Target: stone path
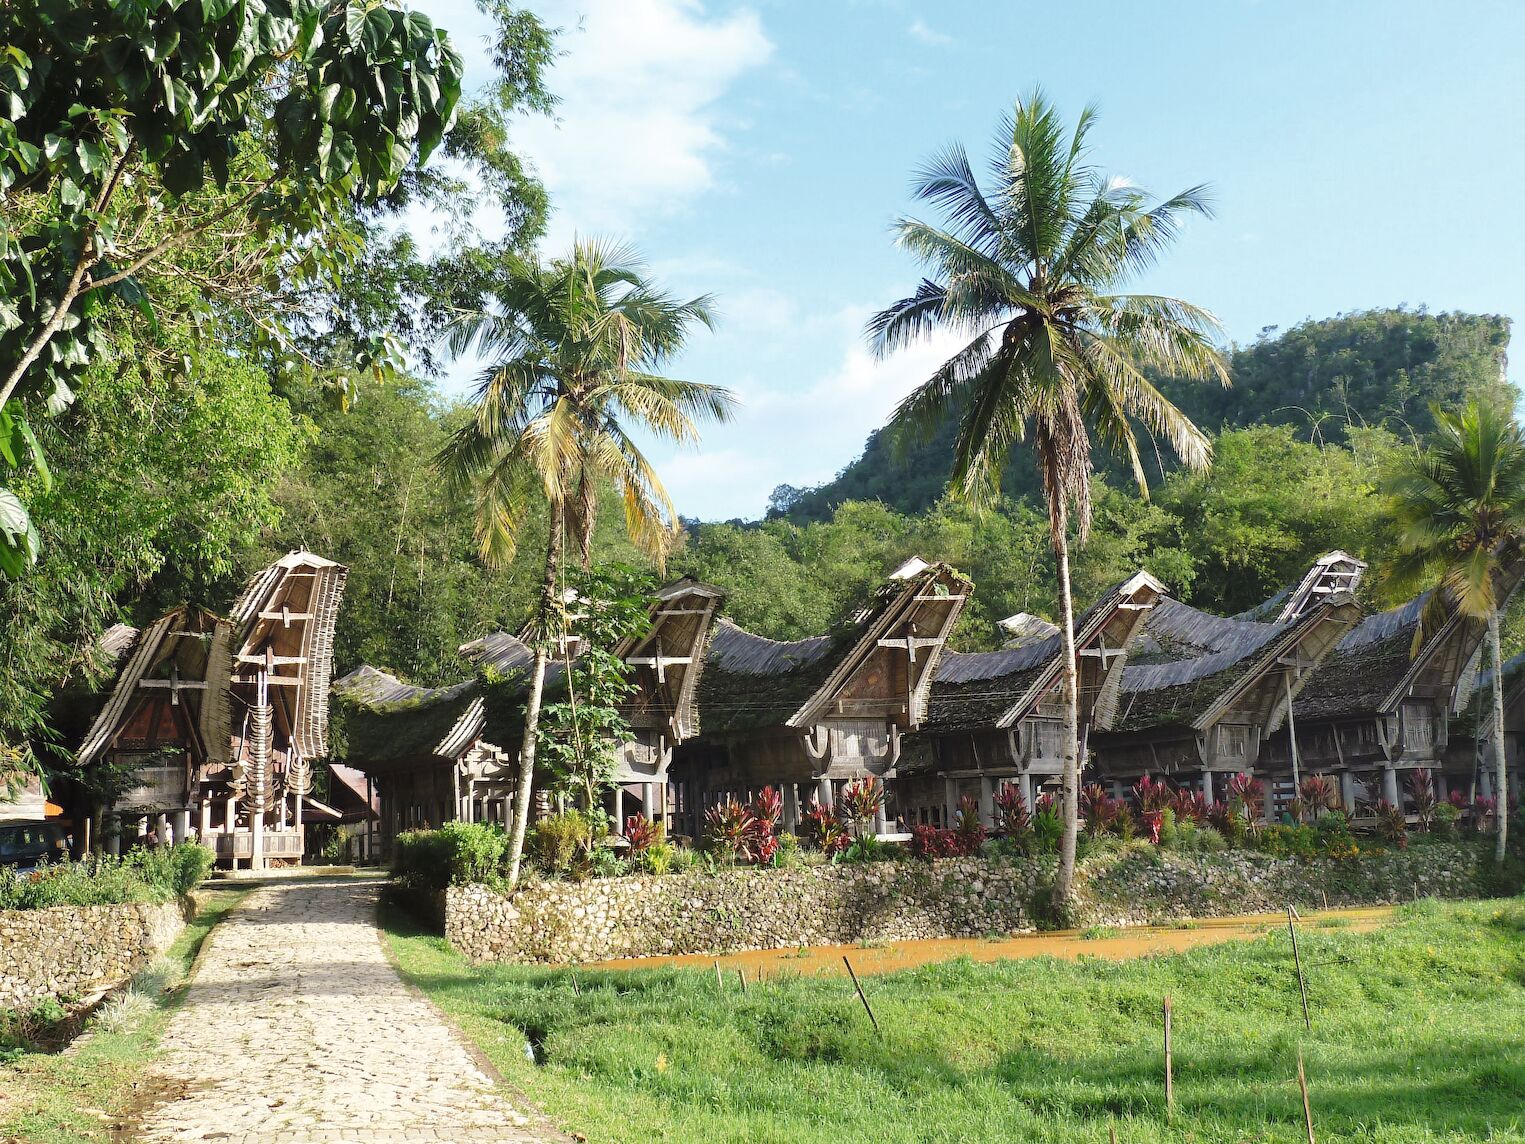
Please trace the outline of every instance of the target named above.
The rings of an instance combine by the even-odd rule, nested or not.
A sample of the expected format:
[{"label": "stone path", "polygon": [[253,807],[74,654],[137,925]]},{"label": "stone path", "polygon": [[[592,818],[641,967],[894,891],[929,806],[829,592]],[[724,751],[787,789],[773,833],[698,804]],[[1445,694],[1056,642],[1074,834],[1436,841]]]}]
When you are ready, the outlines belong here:
[{"label": "stone path", "polygon": [[212,932],[185,1002],[173,1015],[151,1083],[164,1092],[164,1101],[144,1115],[138,1139],[146,1143],[219,1140],[225,1144],[327,1144],[331,1141],[449,1141],[518,1143],[562,1139],[510,1103],[431,1004],[405,985],[384,955],[374,920],[376,882],[268,885],[252,891],[240,907]]}]

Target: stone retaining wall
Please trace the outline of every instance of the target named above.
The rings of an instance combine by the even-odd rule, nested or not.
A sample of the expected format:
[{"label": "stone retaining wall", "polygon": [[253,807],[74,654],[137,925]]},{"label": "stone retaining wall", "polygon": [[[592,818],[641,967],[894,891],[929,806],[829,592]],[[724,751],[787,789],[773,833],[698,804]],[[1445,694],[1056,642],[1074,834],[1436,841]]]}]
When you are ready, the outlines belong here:
[{"label": "stone retaining wall", "polygon": [[125,980],[174,943],[194,911],[189,899],[161,904],[132,904],[52,907],[43,909],[0,911],[0,1009],[25,1008],[49,996],[67,998],[81,996]]},{"label": "stone retaining wall", "polygon": [[[1055,861],[971,858],[811,867],[792,870],[737,870],[526,885],[510,896],[481,885],[452,887],[446,892],[444,932],[451,943],[474,960],[568,963],[647,955],[713,953],[809,945],[1002,934],[1035,929],[1034,899],[1047,895]],[[1304,906],[1385,904],[1421,896],[1475,896],[1476,852],[1467,846],[1435,846],[1339,861],[1278,859],[1256,852],[1181,854],[1146,848],[1083,862],[1077,880],[1079,924],[1125,924],[1272,911],[1291,903]]]}]

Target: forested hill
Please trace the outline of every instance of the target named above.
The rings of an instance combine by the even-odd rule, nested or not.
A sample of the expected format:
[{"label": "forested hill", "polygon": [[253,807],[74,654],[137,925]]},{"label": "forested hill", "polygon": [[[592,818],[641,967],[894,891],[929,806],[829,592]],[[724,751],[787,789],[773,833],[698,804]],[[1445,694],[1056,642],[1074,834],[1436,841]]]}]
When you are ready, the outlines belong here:
[{"label": "forested hill", "polygon": [[[1199,426],[1210,431],[1261,424],[1293,424],[1301,438],[1342,442],[1347,424],[1381,426],[1405,436],[1430,430],[1429,404],[1454,406],[1470,393],[1491,393],[1513,401],[1504,372],[1510,321],[1501,316],[1400,309],[1367,311],[1302,323],[1285,332],[1270,326],[1253,344],[1235,349],[1231,360],[1232,388],[1169,379],[1160,386]],[[928,443],[899,454],[882,431],[870,435],[862,455],[826,484],[806,490],[782,486],[774,493],[770,513],[800,523],[830,519],[836,506],[847,501],[881,501],[903,513],[919,513],[939,501],[947,479],[957,424],[950,421]],[[1027,452],[1018,450],[1005,476],[1004,489],[1013,498],[1038,491],[1037,476]]]}]

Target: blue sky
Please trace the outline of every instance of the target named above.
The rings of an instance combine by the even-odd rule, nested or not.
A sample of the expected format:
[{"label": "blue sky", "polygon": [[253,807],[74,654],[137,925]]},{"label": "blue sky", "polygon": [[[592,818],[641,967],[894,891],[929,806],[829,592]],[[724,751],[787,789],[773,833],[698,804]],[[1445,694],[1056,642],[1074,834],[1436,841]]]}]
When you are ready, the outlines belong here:
[{"label": "blue sky", "polygon": [[[715,293],[723,321],[717,334],[700,334],[671,372],[735,388],[744,404],[733,425],[707,428],[699,451],[653,450],[680,512],[706,519],[759,516],[775,484],[819,484],[852,459],[892,407],[951,347],[934,342],[878,364],[862,349],[862,320],[915,285],[917,268],[890,244],[890,221],[912,208],[906,185],[915,165],[953,139],[983,159],[997,120],[1014,98],[1040,84],[1071,120],[1089,100],[1102,110],[1092,141],[1096,165],[1162,195],[1202,181],[1214,186],[1218,217],[1192,223],[1176,249],[1140,287],[1179,295],[1214,310],[1235,342],[1306,318],[1398,303],[1525,316],[1525,86],[1519,78],[1525,3],[1307,0],[1059,4],[1016,2],[918,4],[881,0],[727,3],[716,0],[539,0],[529,5],[565,33],[550,84],[563,101],[556,122],[524,122],[518,140],[551,189],[555,211],[545,248],[557,252],[575,232],[628,238],[642,249],[657,279],[678,293]],[[468,60],[468,87],[484,75],[480,39],[488,28],[470,0],[417,0],[452,35]],[[463,392],[471,363],[457,363],[445,388]]]}]

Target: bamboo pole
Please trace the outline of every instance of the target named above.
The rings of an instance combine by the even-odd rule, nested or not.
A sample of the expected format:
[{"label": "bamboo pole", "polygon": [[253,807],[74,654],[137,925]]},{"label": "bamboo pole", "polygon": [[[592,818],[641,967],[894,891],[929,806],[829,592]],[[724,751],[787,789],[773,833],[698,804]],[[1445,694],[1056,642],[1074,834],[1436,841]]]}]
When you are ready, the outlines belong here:
[{"label": "bamboo pole", "polygon": [[1302,1051],[1299,1047],[1298,1056],[1298,1078],[1302,1100],[1307,1138],[1307,1144],[1317,1144],[1312,1119],[1310,1102]]},{"label": "bamboo pole", "polygon": [[854,970],[847,956],[843,954],[843,960],[859,997],[867,1013],[876,1033],[880,1031],[878,1023]]},{"label": "bamboo pole", "polygon": [[1292,907],[1288,906],[1288,924],[1300,992],[1302,1008],[1306,1029],[1311,1031],[1311,1023],[1305,979],[1300,959],[1300,952],[1296,934]]},{"label": "bamboo pole", "polygon": [[1166,993],[1163,1004],[1163,1038],[1164,1060],[1164,1077],[1167,1112],[1167,1121],[1173,1118],[1174,1104],[1173,1074],[1172,1025],[1172,1000],[1170,995]]}]

